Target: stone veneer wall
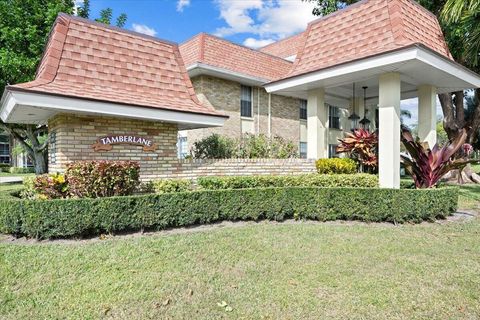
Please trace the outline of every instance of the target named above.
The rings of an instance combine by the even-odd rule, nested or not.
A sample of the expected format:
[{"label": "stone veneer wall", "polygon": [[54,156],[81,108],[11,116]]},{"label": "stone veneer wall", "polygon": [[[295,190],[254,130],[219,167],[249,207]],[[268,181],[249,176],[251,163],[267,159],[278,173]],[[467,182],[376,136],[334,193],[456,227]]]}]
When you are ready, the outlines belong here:
[{"label": "stone veneer wall", "polygon": [[[139,162],[141,169],[141,178],[146,179],[169,175],[173,173],[177,166],[177,125],[175,124],[109,117],[85,116],[61,114],[54,117],[48,123],[51,140],[49,147],[49,172],[63,171],[69,162],[85,160],[130,160]],[[111,134],[120,134],[142,136],[152,139],[158,146],[156,150],[147,152],[143,151],[142,146],[130,145],[113,145],[113,149],[109,151],[94,151],[92,146],[96,141],[98,137],[110,135]]]}]

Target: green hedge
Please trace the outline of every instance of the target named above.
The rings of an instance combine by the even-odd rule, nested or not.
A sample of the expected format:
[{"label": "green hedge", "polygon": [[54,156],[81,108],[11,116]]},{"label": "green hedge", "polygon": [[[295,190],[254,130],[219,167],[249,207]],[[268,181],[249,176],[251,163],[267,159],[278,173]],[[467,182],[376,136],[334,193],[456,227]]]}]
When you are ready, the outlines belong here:
[{"label": "green hedge", "polygon": [[224,177],[202,177],[198,178],[197,182],[200,187],[208,190],[231,189],[278,187],[356,187],[371,188],[378,187],[378,176],[369,174],[306,174],[302,175],[280,176],[246,176]]},{"label": "green hedge", "polygon": [[321,221],[342,219],[375,222],[383,221],[396,222],[417,222],[445,217],[456,210],[458,195],[458,188],[446,188],[417,190],[403,189],[397,190],[373,188],[307,188],[290,187],[286,188],[272,188],[200,191],[134,196],[89,199],[25,200],[0,199],[0,232],[39,238],[73,237],[130,230],[153,229],[161,229],[207,223],[223,220],[255,220],[264,219],[281,221],[288,218],[321,220]]},{"label": "green hedge", "polygon": [[35,171],[36,170],[32,167],[10,167],[9,170],[10,173],[13,174],[23,174],[34,173]]}]

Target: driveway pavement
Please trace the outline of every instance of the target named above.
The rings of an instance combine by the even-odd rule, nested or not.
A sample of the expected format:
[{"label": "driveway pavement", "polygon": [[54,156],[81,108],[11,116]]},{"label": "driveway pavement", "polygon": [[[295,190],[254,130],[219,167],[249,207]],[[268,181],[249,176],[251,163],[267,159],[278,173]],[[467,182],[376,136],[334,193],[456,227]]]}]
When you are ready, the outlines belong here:
[{"label": "driveway pavement", "polygon": [[0,177],[0,183],[6,183],[21,182],[23,181],[23,177],[19,176],[2,176],[4,177]]}]

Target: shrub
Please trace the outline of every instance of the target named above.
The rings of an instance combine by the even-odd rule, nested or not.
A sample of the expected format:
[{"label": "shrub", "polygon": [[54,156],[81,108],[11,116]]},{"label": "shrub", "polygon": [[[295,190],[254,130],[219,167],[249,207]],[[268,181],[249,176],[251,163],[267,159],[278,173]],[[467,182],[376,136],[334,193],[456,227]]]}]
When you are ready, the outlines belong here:
[{"label": "shrub", "polygon": [[193,157],[197,159],[215,159],[238,158],[277,158],[281,159],[298,157],[298,152],[297,147],[294,143],[277,136],[270,138],[263,134],[258,135],[246,134],[237,140],[216,134],[213,134],[203,139],[198,141],[193,144],[192,153]]},{"label": "shrub", "polygon": [[281,137],[277,136],[270,138],[263,134],[258,135],[246,134],[238,141],[237,152],[237,157],[242,158],[247,158],[251,159],[256,158],[273,158],[282,159],[298,157],[298,151],[295,144]]},{"label": "shrub", "polygon": [[116,196],[133,194],[139,184],[139,163],[131,161],[82,161],[78,162],[70,163],[67,167],[65,175],[68,182],[70,192],[73,196],[82,198],[86,197],[91,198]]},{"label": "shrub", "polygon": [[200,191],[136,196],[88,199],[65,199],[41,201],[35,200],[14,200],[0,199],[0,232],[39,238],[75,237],[79,236],[129,230],[152,229],[160,229],[208,223],[224,220],[254,220],[265,219],[279,221],[292,218],[326,221],[339,219],[375,222],[383,221],[394,222],[417,222],[445,217],[455,211],[458,198],[458,188],[417,189],[341,188],[288,187],[233,190]]},{"label": "shrub", "polygon": [[329,159],[320,159],[316,161],[316,166],[318,174],[352,174],[356,173],[356,164],[354,160],[347,158],[333,158]]},{"label": "shrub", "polygon": [[10,172],[10,167],[12,167],[8,164],[4,163],[0,163],[0,171],[3,172]]},{"label": "shrub", "polygon": [[68,185],[64,175],[56,173],[58,174],[45,174],[30,178],[24,179],[24,190],[21,195],[26,198],[35,199],[35,198],[42,199],[54,199],[65,198],[69,196],[68,189]]},{"label": "shrub", "polygon": [[9,172],[13,174],[24,174],[33,173],[35,172],[33,167],[10,167]]},{"label": "shrub", "polygon": [[378,137],[376,132],[371,132],[365,129],[356,129],[351,133],[345,133],[345,138],[339,139],[340,143],[338,146],[336,151],[339,153],[347,153],[351,157],[359,161],[363,165],[373,170],[378,166],[378,158],[377,154],[378,144]]},{"label": "shrub", "polygon": [[187,191],[192,190],[193,186],[192,185],[192,181],[187,179],[161,179],[163,180],[158,180],[153,182],[153,188],[155,192],[161,194],[166,193],[183,192]]},{"label": "shrub", "polygon": [[330,175],[314,174],[305,174],[303,175],[279,176],[246,176],[224,177],[200,177],[196,180],[200,188],[211,190],[222,189],[236,189],[266,187],[354,187],[373,188],[378,186],[378,177],[370,174],[357,174],[353,175],[345,174]]},{"label": "shrub", "polygon": [[227,137],[221,136],[217,134],[213,134],[209,136],[198,141],[194,142],[192,150],[193,157],[199,159],[218,159],[233,158],[235,151],[235,140]]}]

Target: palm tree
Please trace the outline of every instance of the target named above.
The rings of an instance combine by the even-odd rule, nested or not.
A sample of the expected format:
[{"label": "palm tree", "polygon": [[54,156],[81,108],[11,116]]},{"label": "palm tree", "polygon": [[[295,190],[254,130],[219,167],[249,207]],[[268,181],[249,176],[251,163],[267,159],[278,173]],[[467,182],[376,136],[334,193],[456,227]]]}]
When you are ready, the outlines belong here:
[{"label": "palm tree", "polygon": [[480,39],[480,0],[447,0],[441,14],[441,18],[448,23],[461,24],[464,31],[462,35],[463,41],[465,43],[464,54],[464,59],[473,67],[479,67]]}]

